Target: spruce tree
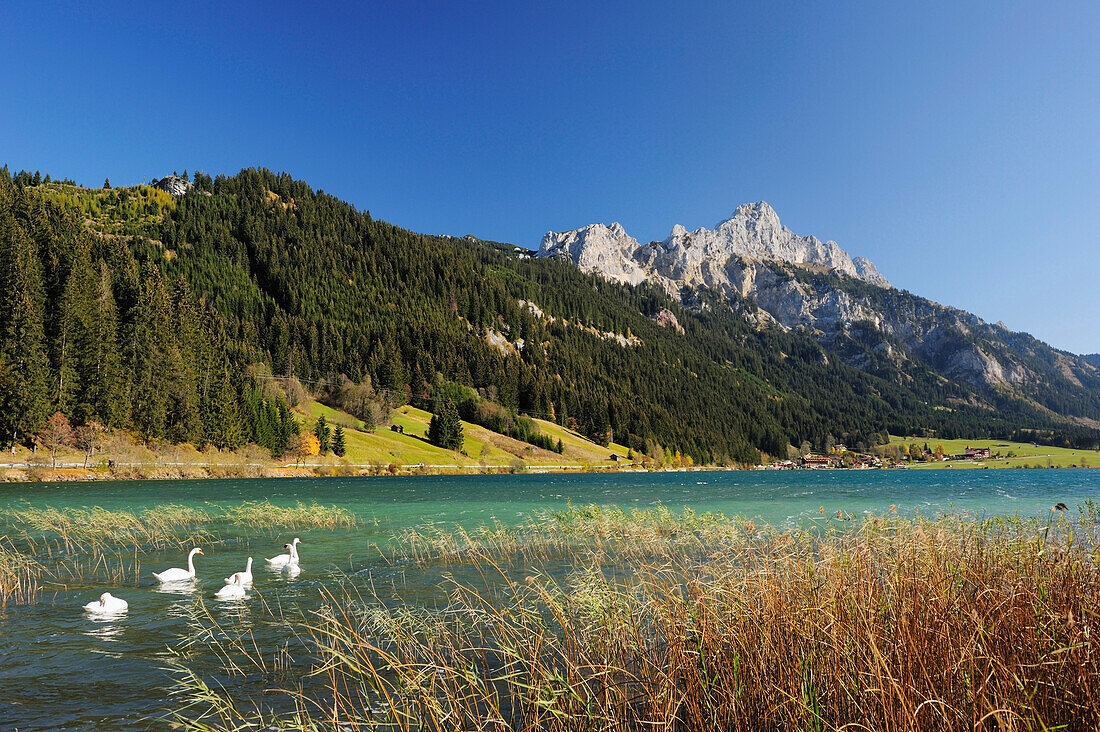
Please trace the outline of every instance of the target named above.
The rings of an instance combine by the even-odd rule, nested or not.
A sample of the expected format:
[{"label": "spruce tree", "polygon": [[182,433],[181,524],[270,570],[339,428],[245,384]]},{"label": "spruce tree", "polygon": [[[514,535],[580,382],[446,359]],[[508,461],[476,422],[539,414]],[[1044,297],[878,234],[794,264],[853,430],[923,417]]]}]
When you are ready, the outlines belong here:
[{"label": "spruce tree", "polygon": [[443,442],[442,424],[438,414],[433,413],[429,423],[427,434],[427,438],[430,443],[437,446],[442,446]]},{"label": "spruce tree", "polygon": [[227,359],[223,358],[222,366],[218,373],[215,403],[217,416],[217,440],[214,444],[221,449],[235,449],[244,444],[247,435],[240,411],[239,394],[235,377],[237,372]]},{"label": "spruce tree", "polygon": [[118,316],[112,289],[112,278],[107,263],[100,261],[93,285],[91,318],[80,331],[77,340],[78,357],[77,370],[82,393],[83,412],[76,415],[80,422],[92,420],[109,427],[118,427],[126,421],[128,410],[123,389],[124,379],[118,342]]},{"label": "spruce tree", "polygon": [[325,454],[331,450],[331,444],[330,431],[323,414],[318,419],[314,428],[313,433],[317,438],[319,445],[320,453]]},{"label": "spruce tree", "polygon": [[38,430],[48,414],[50,401],[48,391],[49,375],[43,321],[43,296],[39,262],[35,246],[4,211],[0,211],[0,276],[3,286],[0,290],[0,359],[3,363],[4,378],[0,382],[0,440],[12,442],[25,441]]},{"label": "spruce tree", "polygon": [[133,426],[147,438],[164,437],[168,423],[169,387],[178,356],[169,339],[170,325],[170,305],[159,268],[152,264],[145,272],[145,281],[141,284],[138,300],[131,317],[124,349],[130,359],[129,370]]},{"label": "spruce tree", "polygon": [[450,450],[461,451],[464,439],[463,429],[459,415],[453,401],[448,398],[441,402],[437,413],[433,415],[429,424],[428,439],[434,445]]},{"label": "spruce tree", "polygon": [[337,425],[333,436],[332,445],[332,450],[335,455],[342,458],[346,453],[346,445],[344,429],[341,425]]}]

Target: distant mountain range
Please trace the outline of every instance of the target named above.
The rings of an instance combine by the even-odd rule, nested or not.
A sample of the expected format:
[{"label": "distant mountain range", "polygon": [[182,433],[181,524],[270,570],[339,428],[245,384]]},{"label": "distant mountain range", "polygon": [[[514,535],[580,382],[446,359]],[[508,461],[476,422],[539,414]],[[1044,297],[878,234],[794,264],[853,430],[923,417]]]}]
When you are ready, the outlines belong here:
[{"label": "distant mountain range", "polygon": [[431,410],[450,399],[466,418],[506,434],[523,434],[521,415],[539,416],[606,445],[609,440],[650,455],[690,455],[696,462],[747,463],[809,444],[822,449],[831,439],[856,447],[881,443],[891,433],[936,438],[1004,438],[1082,447],[1100,446],[1100,356],[1075,356],[976,317],[893,288],[869,261],[851,257],[833,242],[792,234],[765,203],[744,205],[712,230],[673,228],[665,242],[639,244],[617,224],[546,235],[538,256],[518,246],[463,237],[422,235],[391,225],[287,175],[249,168],[233,176],[167,176],[153,186],[91,188],[0,167],[0,444],[31,443],[49,415],[60,410],[76,424],[94,422],[151,439],[230,447],[249,441],[279,445],[279,403],[256,373],[294,377],[320,391],[350,381],[383,398]]},{"label": "distant mountain range", "polygon": [[990,324],[975,315],[894,288],[868,259],[850,256],[834,242],[795,234],[782,225],[775,211],[765,201],[738,206],[733,215],[711,228],[689,232],[677,224],[665,240],[641,245],[618,224],[595,224],[567,232],[548,232],[540,243],[539,257],[566,257],[585,271],[633,286],[650,281],[690,308],[699,290],[711,290],[729,299],[747,321],[759,328],[774,328],[805,333],[853,367],[905,385],[910,365],[927,367],[944,380],[963,383],[985,398],[1015,397],[1093,427],[1100,423],[1100,355],[1080,356],[1050,347],[1025,333],[1011,332],[1001,324]]}]

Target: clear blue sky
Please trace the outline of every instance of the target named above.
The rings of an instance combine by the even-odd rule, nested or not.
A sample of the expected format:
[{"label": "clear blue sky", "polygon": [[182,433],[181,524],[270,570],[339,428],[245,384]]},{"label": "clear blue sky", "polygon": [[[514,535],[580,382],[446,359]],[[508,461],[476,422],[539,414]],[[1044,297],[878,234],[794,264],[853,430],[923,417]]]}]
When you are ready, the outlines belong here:
[{"label": "clear blue sky", "polygon": [[98,186],[105,176],[122,185],[182,169],[232,173],[253,164],[287,172],[398,225],[424,232],[466,234],[536,247],[544,231],[618,220],[640,241],[664,238],[672,225],[711,226],[744,201],[768,200],[794,232],[834,239],[852,254],[869,256],[896,285],[1078,352],[1100,352],[1100,3],[794,3],[533,3],[476,1],[457,3],[207,3],[4,3],[0,8],[0,162]]}]

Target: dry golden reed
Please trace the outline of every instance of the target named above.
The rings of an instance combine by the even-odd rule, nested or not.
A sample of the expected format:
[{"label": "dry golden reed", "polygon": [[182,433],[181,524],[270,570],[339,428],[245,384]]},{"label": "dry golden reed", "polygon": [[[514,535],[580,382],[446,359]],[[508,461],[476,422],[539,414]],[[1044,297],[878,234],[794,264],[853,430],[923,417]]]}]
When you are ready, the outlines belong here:
[{"label": "dry golden reed", "polygon": [[350,528],[356,525],[355,515],[340,507],[297,501],[294,505],[280,506],[265,500],[232,505],[209,505],[197,507],[174,504],[160,504],[140,511],[107,509],[102,507],[39,507],[20,505],[8,510],[5,518],[34,553],[48,553],[58,549],[68,553],[101,549],[113,551],[125,548],[147,550],[170,548],[181,549],[217,540],[220,527],[231,526],[257,531],[291,528],[314,528],[325,529]]},{"label": "dry golden reed", "polygon": [[6,606],[9,601],[18,602],[28,602],[37,596],[44,570],[38,561],[14,547],[6,537],[0,537],[0,608]]},{"label": "dry golden reed", "polygon": [[[828,522],[816,531],[780,531],[713,514],[674,514],[663,509],[641,512],[587,507],[543,516],[523,528],[445,532],[437,527],[406,534],[395,560],[449,561],[481,574],[478,584],[453,582],[445,609],[404,608],[398,599],[331,594],[310,623],[318,657],[311,678],[324,680],[322,692],[292,693],[298,707],[293,724],[302,729],[484,730],[1091,730],[1100,727],[1100,648],[1097,643],[1100,579],[1096,516],[990,520],[871,518],[838,531]],[[531,568],[531,560],[571,552],[575,569],[560,581]],[[217,729],[235,729],[258,722],[223,705]]]}]

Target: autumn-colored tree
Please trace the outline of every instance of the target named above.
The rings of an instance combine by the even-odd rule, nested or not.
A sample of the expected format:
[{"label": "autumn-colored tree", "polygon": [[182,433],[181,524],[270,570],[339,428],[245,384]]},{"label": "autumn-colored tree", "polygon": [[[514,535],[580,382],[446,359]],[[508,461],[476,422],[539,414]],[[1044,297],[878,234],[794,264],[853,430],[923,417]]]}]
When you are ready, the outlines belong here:
[{"label": "autumn-colored tree", "polygon": [[95,421],[91,421],[86,424],[79,427],[75,430],[75,445],[84,452],[84,467],[87,468],[88,461],[95,451],[101,447],[105,433],[104,427]]},{"label": "autumn-colored tree", "polygon": [[296,465],[309,458],[317,456],[320,451],[320,443],[317,437],[311,433],[298,434],[292,439],[290,451],[295,458]]},{"label": "autumn-colored tree", "polygon": [[56,467],[56,454],[59,449],[72,444],[73,431],[68,419],[64,414],[58,411],[51,416],[37,437],[37,443],[50,451],[54,467]]}]

